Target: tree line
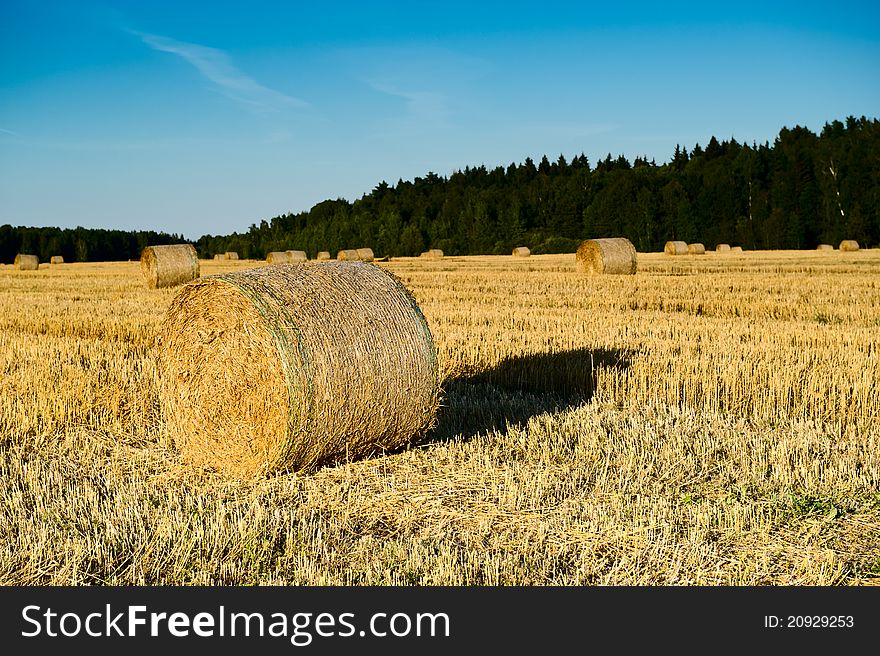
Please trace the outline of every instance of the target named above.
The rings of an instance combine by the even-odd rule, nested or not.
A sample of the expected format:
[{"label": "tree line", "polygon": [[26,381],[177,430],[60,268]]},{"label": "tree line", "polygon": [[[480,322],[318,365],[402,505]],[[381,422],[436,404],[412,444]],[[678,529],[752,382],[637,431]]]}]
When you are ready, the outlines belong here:
[{"label": "tree line", "polygon": [[[297,249],[314,256],[318,252],[370,246],[377,256],[410,256],[435,247],[450,255],[509,254],[514,247],[526,245],[535,253],[573,252],[583,238],[627,236],[640,252],[659,251],[668,239],[703,243],[710,249],[719,242],[751,249],[813,249],[820,243],[838,244],[841,239],[856,239],[863,247],[880,246],[880,120],[850,117],[825,124],[819,135],[804,127],[782,128],[773,143],[749,144],[712,137],[704,147],[697,143],[691,150],[678,145],[667,163],[660,165],[643,157],[608,156],[592,165],[584,154],[550,160],[545,154],[537,164],[530,158],[504,167],[468,166],[445,177],[432,172],[411,181],[382,182],[358,200],[324,200],[307,211],[276,216],[229,235],[203,235],[194,244],[203,258],[235,250],[243,258],[263,259],[269,251]],[[137,248],[128,243],[115,253],[112,248],[85,248],[86,259],[128,259]],[[0,245],[6,241],[0,228]]]}]

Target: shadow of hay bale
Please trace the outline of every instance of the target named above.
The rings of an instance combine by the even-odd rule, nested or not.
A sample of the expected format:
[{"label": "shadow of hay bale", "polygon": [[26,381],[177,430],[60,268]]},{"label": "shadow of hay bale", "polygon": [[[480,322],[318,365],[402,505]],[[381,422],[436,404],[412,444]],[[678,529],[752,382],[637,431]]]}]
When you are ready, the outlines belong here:
[{"label": "shadow of hay bale", "polygon": [[508,358],[491,369],[450,379],[444,384],[444,400],[438,413],[437,426],[426,435],[421,444],[444,441],[455,438],[469,439],[492,430],[506,430],[510,424],[524,424],[532,417],[551,412],[559,412],[576,407],[591,399],[596,390],[598,370],[612,368],[624,371],[630,367],[632,353],[627,350],[588,349],[584,348],[555,353],[531,355]]}]

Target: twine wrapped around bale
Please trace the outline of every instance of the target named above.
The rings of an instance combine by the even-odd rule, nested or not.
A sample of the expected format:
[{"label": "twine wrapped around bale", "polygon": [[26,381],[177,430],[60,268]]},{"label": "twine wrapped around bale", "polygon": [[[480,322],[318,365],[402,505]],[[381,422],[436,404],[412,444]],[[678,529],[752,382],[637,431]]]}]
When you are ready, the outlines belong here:
[{"label": "twine wrapped around bale", "polygon": [[54,265],[55,264],[63,264],[64,260],[63,256],[57,255],[55,255],[50,257],[50,264]]},{"label": "twine wrapped around bale", "polygon": [[705,254],[705,246],[701,243],[688,244],[688,253],[694,255],[698,255]]},{"label": "twine wrapped around bale", "polygon": [[576,252],[576,260],[581,270],[588,274],[635,274],[637,267],[637,256],[635,248],[627,238],[602,238],[582,241]]},{"label": "twine wrapped around bale", "polygon": [[152,289],[170,287],[185,283],[198,278],[200,274],[198,257],[195,248],[189,244],[149,246],[142,250],[140,260],[141,269],[148,287]]},{"label": "twine wrapped around bale", "polygon": [[39,270],[39,260],[38,256],[29,254],[17,254],[14,260],[14,266],[20,270]]},{"label": "twine wrapped around bale", "polygon": [[435,346],[426,321],[414,298],[397,278],[380,268],[360,262],[312,262],[261,268],[206,277],[181,289],[167,310],[157,341],[160,402],[164,424],[175,444],[189,461],[244,477],[280,470],[311,471],[319,466],[399,449],[425,433],[434,423],[440,399],[439,369]]},{"label": "twine wrapped around bale", "polygon": [[305,251],[297,250],[287,250],[288,259],[288,263],[303,262],[309,260]]},{"label": "twine wrapped around bale", "polygon": [[362,261],[367,262],[371,262],[375,259],[374,254],[371,248],[359,248],[357,250],[358,258]]},{"label": "twine wrapped around bale", "polygon": [[728,253],[732,250],[730,245],[725,243],[726,244],[717,244],[715,249],[717,253]]},{"label": "twine wrapped around bale", "polygon": [[684,255],[688,253],[688,246],[686,242],[682,241],[666,241],[664,248],[664,253],[670,255]]},{"label": "twine wrapped around bale", "polygon": [[327,261],[331,259],[330,253],[327,251],[321,251],[317,253],[316,259],[319,261]]},{"label": "twine wrapped around bale", "polygon": [[233,251],[227,251],[224,255],[225,259],[230,260],[237,260],[239,259],[239,255],[237,252]]},{"label": "twine wrapped around bale", "polygon": [[740,246],[734,246],[730,248],[730,252],[733,253],[742,253],[744,249]]},{"label": "twine wrapped around bale", "polygon": [[512,250],[512,255],[518,257],[526,257],[530,256],[530,249],[527,247],[517,247]]},{"label": "twine wrapped around bale", "polygon": [[827,244],[819,244],[817,247],[816,251],[833,251],[834,249],[833,245]]},{"label": "twine wrapped around bale", "polygon": [[336,259],[340,261],[358,261],[359,259],[358,251],[355,249],[346,249],[338,251]]},{"label": "twine wrapped around bale", "polygon": [[851,252],[860,250],[860,246],[856,240],[843,240],[840,242],[839,249],[840,251]]},{"label": "twine wrapped around bale", "polygon": [[280,264],[285,264],[290,263],[290,257],[287,251],[274,251],[268,253],[266,258],[267,264],[273,265]]}]

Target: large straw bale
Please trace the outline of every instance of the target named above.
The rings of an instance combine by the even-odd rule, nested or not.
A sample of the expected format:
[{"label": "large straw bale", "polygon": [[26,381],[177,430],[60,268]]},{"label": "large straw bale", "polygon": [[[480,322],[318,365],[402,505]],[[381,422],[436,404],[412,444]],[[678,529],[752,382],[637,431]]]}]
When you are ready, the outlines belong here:
[{"label": "large straw bale", "polygon": [[635,248],[627,238],[601,238],[582,241],[576,252],[576,261],[583,272],[590,274],[635,274],[637,267],[637,256]]},{"label": "large straw bale", "polygon": [[358,248],[357,250],[358,258],[362,261],[367,262],[371,262],[375,259],[374,254],[371,248]]},{"label": "large straw bale", "polygon": [[331,260],[331,256],[329,252],[327,251],[321,251],[317,253],[316,259],[319,261],[324,261]]},{"label": "large straw bale", "polygon": [[346,249],[338,251],[336,259],[340,261],[358,261],[359,259],[358,251],[355,249]]},{"label": "large straw bale", "polygon": [[38,256],[29,254],[17,254],[14,260],[14,266],[20,270],[39,270],[39,260]]},{"label": "large straw bale", "polygon": [[140,260],[141,269],[148,287],[153,289],[169,287],[185,283],[198,278],[200,274],[198,257],[195,248],[189,244],[149,246],[142,250]]},{"label": "large straw bale", "polygon": [[833,251],[834,249],[833,245],[827,244],[819,244],[817,247],[816,251]]},{"label": "large straw bale", "polygon": [[50,264],[63,264],[64,260],[63,256],[58,255],[54,255],[50,257]]},{"label": "large straw bale", "polygon": [[530,248],[522,246],[524,247],[517,247],[512,250],[512,255],[518,257],[525,257],[530,256]]},{"label": "large straw bale", "polygon": [[268,253],[266,258],[267,264],[273,265],[280,264],[286,264],[290,263],[290,254],[286,251],[274,251]]},{"label": "large straw bale", "polygon": [[688,246],[686,242],[682,241],[666,241],[664,248],[664,253],[671,255],[684,255],[688,253]]},{"label": "large straw bale", "polygon": [[840,251],[851,252],[860,250],[860,246],[856,240],[843,240],[840,242],[839,249]]},{"label": "large straw bale", "polygon": [[688,244],[688,253],[695,255],[705,254],[705,246],[701,243]]},{"label": "large straw bale", "polygon": [[273,266],[206,277],[182,288],[167,310],[157,343],[160,400],[163,422],[173,441],[189,461],[244,477],[280,470],[309,472],[319,466],[399,449],[425,433],[434,423],[440,395],[438,359],[430,330],[414,298],[397,278],[380,268],[360,262],[330,262]]},{"label": "large straw bale", "polygon": [[730,245],[725,243],[721,243],[723,244],[717,244],[715,249],[717,253],[728,253],[732,250]]},{"label": "large straw bale", "polygon": [[299,262],[303,262],[308,260],[307,254],[305,251],[297,250],[286,250],[290,263]]},{"label": "large straw bale", "polygon": [[238,260],[239,256],[238,252],[234,251],[226,251],[224,255],[225,259],[230,260]]}]

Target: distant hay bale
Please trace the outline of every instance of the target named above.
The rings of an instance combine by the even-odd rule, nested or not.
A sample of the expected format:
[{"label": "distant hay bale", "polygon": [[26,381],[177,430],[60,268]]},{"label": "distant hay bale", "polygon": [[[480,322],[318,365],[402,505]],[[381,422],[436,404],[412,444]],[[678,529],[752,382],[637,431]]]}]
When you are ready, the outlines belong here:
[{"label": "distant hay bale", "polygon": [[140,260],[141,270],[148,288],[152,289],[169,287],[185,283],[198,278],[200,274],[198,257],[195,248],[189,244],[149,246],[142,250]]},{"label": "distant hay bale", "polygon": [[688,246],[686,242],[682,241],[666,241],[664,248],[664,253],[671,255],[684,255],[688,253]]},{"label": "distant hay bale", "polygon": [[286,250],[290,263],[307,261],[308,259],[307,255],[305,251],[297,250]]},{"label": "distant hay bale", "polygon": [[285,264],[290,263],[290,257],[287,251],[274,251],[268,253],[266,259],[267,263],[271,265],[280,264]]},{"label": "distant hay bale", "polygon": [[352,249],[345,249],[338,251],[336,259],[340,261],[355,261],[359,260],[358,250]]},{"label": "distant hay bale", "polygon": [[362,261],[367,262],[371,262],[375,259],[374,254],[371,248],[359,248],[357,250],[358,258]]},{"label": "distant hay bale", "polygon": [[317,253],[316,259],[319,261],[326,261],[331,259],[330,253],[327,251],[321,251]]},{"label": "distant hay bale", "polygon": [[14,266],[20,270],[39,270],[39,260],[38,256],[29,254],[17,254],[14,261]]},{"label": "distant hay bale", "polygon": [[230,260],[237,260],[239,259],[239,255],[237,252],[233,251],[227,251],[224,255],[225,259]]},{"label": "distant hay bale", "polygon": [[728,253],[732,250],[730,245],[725,243],[721,244],[717,244],[716,247],[716,252],[721,253]]},{"label": "distant hay bale", "polygon": [[839,249],[840,251],[851,252],[860,250],[860,247],[857,241],[853,240],[843,240],[840,242]]},{"label": "distant hay bale", "polygon": [[440,249],[430,249],[420,254],[420,257],[428,259],[440,259],[444,257],[444,252]]},{"label": "distant hay bale", "polygon": [[833,245],[827,244],[819,244],[817,247],[816,251],[833,251],[834,249]]},{"label": "distant hay bale", "polygon": [[730,252],[733,253],[742,253],[744,249],[740,246],[734,246],[730,248]]},{"label": "distant hay bale", "polygon": [[586,240],[581,243],[576,252],[576,261],[583,272],[590,274],[635,274],[637,267],[637,257],[636,250],[632,243],[626,238],[603,238]]},{"label": "distant hay bale", "polygon": [[55,264],[63,264],[64,260],[63,256],[57,255],[55,255],[50,257],[50,264],[54,265]]},{"label": "distant hay bale", "polygon": [[705,254],[705,246],[701,243],[688,244],[688,253],[695,255]]},{"label": "distant hay bale", "polygon": [[308,262],[208,276],[181,289],[165,313],[157,343],[160,403],[163,422],[176,447],[194,464],[216,468],[235,476],[248,477],[275,471],[311,471],[320,466],[399,449],[425,433],[434,423],[439,403],[440,379],[436,349],[428,325],[414,298],[397,278],[380,268],[360,262]]},{"label": "distant hay bale", "polygon": [[224,255],[218,253],[214,255],[213,258],[215,261],[224,260],[226,259]]},{"label": "distant hay bale", "polygon": [[512,250],[512,255],[518,257],[526,257],[530,256],[530,249],[527,247],[517,247]]}]

